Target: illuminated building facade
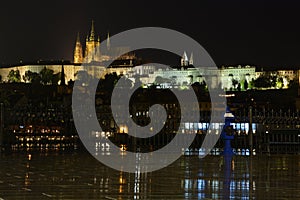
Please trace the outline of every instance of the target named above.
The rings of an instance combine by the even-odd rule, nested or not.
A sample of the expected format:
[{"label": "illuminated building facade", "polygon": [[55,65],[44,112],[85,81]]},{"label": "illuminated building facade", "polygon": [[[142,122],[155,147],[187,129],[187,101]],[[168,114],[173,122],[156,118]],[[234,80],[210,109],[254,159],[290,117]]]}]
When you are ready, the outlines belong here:
[{"label": "illuminated building facade", "polygon": [[[221,86],[221,88],[227,90],[232,89],[236,89],[238,86],[238,82],[243,84],[246,80],[249,83],[253,79],[255,79],[255,67],[251,66],[243,66],[233,67],[231,66],[227,67],[223,67],[217,70],[206,67],[195,68],[188,63],[191,63],[192,59],[187,59],[186,53],[184,53],[181,62],[181,66],[178,68],[160,68],[153,70],[154,66],[153,65],[150,73],[143,73],[142,67],[140,66],[137,67],[136,73],[141,76],[141,81],[146,85],[150,84],[155,83],[159,84],[166,88],[171,87],[177,87],[186,86],[197,82],[201,83],[206,80],[207,76],[212,78],[211,87],[214,88]],[[234,84],[234,81],[237,81],[237,84]],[[148,65],[147,68],[151,68]]]}]

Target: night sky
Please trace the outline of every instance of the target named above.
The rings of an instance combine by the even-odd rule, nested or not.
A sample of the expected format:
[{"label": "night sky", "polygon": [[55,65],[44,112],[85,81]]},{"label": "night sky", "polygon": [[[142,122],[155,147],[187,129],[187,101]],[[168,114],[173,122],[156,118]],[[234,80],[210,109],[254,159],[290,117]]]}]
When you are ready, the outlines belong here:
[{"label": "night sky", "polygon": [[33,61],[38,59],[47,60],[72,60],[73,50],[77,33],[81,33],[82,43],[90,29],[91,20],[94,19],[96,31],[102,40],[106,39],[107,31],[112,35],[128,29],[146,26],[156,26],[174,29],[188,35],[198,41],[209,53],[218,65],[225,65],[248,64],[266,67],[277,67],[288,68],[300,65],[300,4],[295,0],[284,0],[280,1],[272,0],[267,1],[261,0],[241,0],[237,1],[227,0],[208,0],[182,1],[152,0],[145,1],[137,0],[109,0],[105,1],[73,0],[46,0],[42,1],[32,0],[21,1],[11,0],[1,4],[0,19],[1,28],[0,35],[0,64],[14,64],[20,61]]}]

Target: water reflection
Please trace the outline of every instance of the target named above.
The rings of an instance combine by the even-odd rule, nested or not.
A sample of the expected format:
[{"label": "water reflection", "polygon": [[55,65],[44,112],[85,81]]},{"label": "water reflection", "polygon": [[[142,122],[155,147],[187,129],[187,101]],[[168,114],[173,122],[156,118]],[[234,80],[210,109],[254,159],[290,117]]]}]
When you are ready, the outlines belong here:
[{"label": "water reflection", "polygon": [[174,163],[166,168],[149,173],[141,173],[138,165],[134,173],[119,172],[103,165],[87,153],[79,152],[68,153],[64,152],[50,152],[46,153],[38,152],[24,153],[20,152],[9,154],[0,154],[0,198],[7,199],[41,199],[45,198],[60,199],[179,199],[292,199],[300,199],[300,155],[275,155],[269,156],[257,155],[252,157],[236,155],[229,157],[225,157],[218,155],[210,155],[202,159],[195,155],[184,155]]}]

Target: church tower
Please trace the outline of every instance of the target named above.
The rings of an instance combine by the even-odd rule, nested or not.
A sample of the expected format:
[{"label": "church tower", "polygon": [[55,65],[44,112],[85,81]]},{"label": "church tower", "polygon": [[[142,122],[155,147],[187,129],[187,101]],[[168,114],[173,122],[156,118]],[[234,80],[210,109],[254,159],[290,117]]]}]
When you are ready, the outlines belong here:
[{"label": "church tower", "polygon": [[187,66],[188,66],[189,62],[186,52],[184,50],[184,53],[181,59],[181,65],[182,67]]},{"label": "church tower", "polygon": [[110,50],[110,36],[108,31],[107,38],[107,50]]},{"label": "church tower", "polygon": [[91,35],[87,36],[86,41],[85,58],[85,62],[88,63],[95,61],[99,62],[101,61],[100,48],[100,38],[96,39],[95,36],[94,21],[92,21],[91,30],[90,34]]},{"label": "church tower", "polygon": [[83,57],[82,46],[80,42],[79,32],[77,35],[77,38],[74,51],[74,63],[82,63],[83,61]]},{"label": "church tower", "polygon": [[189,65],[194,65],[193,53],[191,53],[189,61]]}]

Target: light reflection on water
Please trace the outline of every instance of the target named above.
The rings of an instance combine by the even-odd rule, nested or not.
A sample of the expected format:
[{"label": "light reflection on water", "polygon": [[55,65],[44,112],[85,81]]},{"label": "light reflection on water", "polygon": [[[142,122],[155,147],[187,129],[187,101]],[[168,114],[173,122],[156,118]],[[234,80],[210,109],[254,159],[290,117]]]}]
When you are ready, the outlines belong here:
[{"label": "light reflection on water", "polygon": [[7,199],[41,199],[45,198],[54,199],[173,199],[300,199],[300,155],[273,155],[269,157],[264,155],[257,155],[253,157],[236,155],[232,157],[224,157],[220,155],[209,155],[202,159],[195,155],[185,155],[169,166],[160,170],[149,173],[140,173],[138,166],[135,173],[127,173],[114,170],[103,165],[86,152],[62,152],[29,152],[1,153],[0,188],[0,198]]}]

